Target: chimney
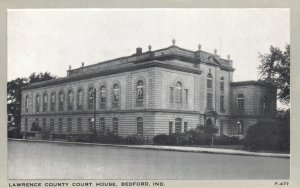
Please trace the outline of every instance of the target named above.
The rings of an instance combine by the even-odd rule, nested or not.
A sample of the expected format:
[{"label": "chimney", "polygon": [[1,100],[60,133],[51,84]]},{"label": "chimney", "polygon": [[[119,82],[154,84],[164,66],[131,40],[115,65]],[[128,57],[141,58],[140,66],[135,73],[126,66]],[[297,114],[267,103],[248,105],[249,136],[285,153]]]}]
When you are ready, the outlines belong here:
[{"label": "chimney", "polygon": [[136,49],[136,53],[137,55],[142,54],[142,49],[143,48],[139,47],[137,48]]}]

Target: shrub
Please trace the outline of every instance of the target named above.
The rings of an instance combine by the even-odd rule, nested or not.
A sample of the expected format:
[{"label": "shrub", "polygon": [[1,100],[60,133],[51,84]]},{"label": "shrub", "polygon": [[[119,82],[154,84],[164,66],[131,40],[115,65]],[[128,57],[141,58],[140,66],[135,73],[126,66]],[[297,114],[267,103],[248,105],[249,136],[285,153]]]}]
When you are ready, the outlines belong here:
[{"label": "shrub", "polygon": [[250,146],[250,150],[255,150],[276,151],[282,151],[289,152],[290,148],[290,132],[289,121],[281,121],[273,122],[261,121],[263,122],[259,122],[248,129],[247,135],[245,139],[245,147],[249,148]]},{"label": "shrub", "polygon": [[243,140],[242,140],[237,137],[231,137],[223,135],[221,136],[219,136],[215,138],[214,143],[217,145],[239,145],[243,144]]}]

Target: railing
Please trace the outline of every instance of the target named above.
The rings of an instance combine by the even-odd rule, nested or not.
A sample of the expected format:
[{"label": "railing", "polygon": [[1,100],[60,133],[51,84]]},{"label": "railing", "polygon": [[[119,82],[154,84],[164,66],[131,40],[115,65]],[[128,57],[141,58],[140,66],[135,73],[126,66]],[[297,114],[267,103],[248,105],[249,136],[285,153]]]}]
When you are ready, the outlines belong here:
[{"label": "railing", "polygon": [[175,55],[179,57],[188,58],[192,60],[196,59],[196,52],[191,51],[183,49],[180,48],[176,46],[173,46],[168,48],[162,49],[155,51],[151,51],[145,52],[141,54],[135,54],[131,56],[116,59],[107,61],[93,65],[84,67],[76,68],[78,69],[69,70],[69,75],[79,74],[81,73],[88,72],[109,67],[126,63],[136,62],[154,59],[157,59]]}]

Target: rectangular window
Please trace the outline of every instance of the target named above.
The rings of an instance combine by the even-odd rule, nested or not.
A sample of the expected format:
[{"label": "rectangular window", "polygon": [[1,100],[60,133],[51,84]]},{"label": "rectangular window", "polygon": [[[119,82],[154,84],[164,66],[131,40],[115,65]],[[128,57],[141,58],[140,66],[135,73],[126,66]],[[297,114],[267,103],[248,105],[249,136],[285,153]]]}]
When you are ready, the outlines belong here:
[{"label": "rectangular window", "polygon": [[25,132],[28,131],[28,119],[25,119]]},{"label": "rectangular window", "polygon": [[169,122],[169,134],[170,136],[173,132],[173,122]]},{"label": "rectangular window", "polygon": [[174,95],[173,92],[173,87],[170,87],[170,96],[169,96],[171,103],[173,100]]},{"label": "rectangular window", "polygon": [[50,119],[50,131],[54,131],[54,119]]},{"label": "rectangular window", "polygon": [[237,129],[238,133],[239,134],[243,135],[244,131],[244,126],[241,122],[237,122],[237,127],[238,131]]},{"label": "rectangular window", "polygon": [[213,97],[211,93],[207,93],[207,106],[208,108],[212,108],[213,104],[212,105],[213,101]]},{"label": "rectangular window", "polygon": [[92,132],[93,130],[93,118],[88,118],[88,124],[89,132]]},{"label": "rectangular window", "polygon": [[82,120],[83,119],[79,118],[77,120],[77,130],[78,132],[82,132]]},{"label": "rectangular window", "polygon": [[188,89],[183,90],[185,91],[185,100],[187,104],[188,101]]},{"label": "rectangular window", "polygon": [[223,125],[220,125],[220,135],[224,135],[224,129]]},{"label": "rectangular window", "polygon": [[188,129],[188,122],[184,122],[184,133],[186,133]]},{"label": "rectangular window", "polygon": [[61,118],[59,119],[58,132],[62,132],[63,130],[63,119]]},{"label": "rectangular window", "polygon": [[118,135],[118,119],[117,118],[113,118],[112,121],[113,129],[113,133],[116,135]]},{"label": "rectangular window", "polygon": [[225,111],[224,104],[224,96],[220,96],[220,111],[223,112]]},{"label": "rectangular window", "polygon": [[47,119],[43,118],[43,122],[42,129],[44,131],[46,131],[46,120]]},{"label": "rectangular window", "polygon": [[72,118],[68,118],[67,123],[67,132],[70,132],[68,133],[72,132]]},{"label": "rectangular window", "polygon": [[104,118],[100,118],[100,130],[103,134],[105,131],[105,119]]},{"label": "rectangular window", "polygon": [[137,118],[137,134],[139,135],[143,135],[143,118],[139,118],[141,117]]}]

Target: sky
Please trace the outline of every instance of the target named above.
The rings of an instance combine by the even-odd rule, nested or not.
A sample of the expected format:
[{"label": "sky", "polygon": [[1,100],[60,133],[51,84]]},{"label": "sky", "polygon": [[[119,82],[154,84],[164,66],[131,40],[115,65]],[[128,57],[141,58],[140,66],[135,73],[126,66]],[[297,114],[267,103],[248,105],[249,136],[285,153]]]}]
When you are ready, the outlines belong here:
[{"label": "sky", "polygon": [[170,46],[174,37],[177,46],[192,50],[197,50],[198,43],[202,45],[202,50],[213,53],[215,48],[220,56],[226,58],[229,53],[235,69],[233,81],[255,80],[259,78],[257,68],[260,63],[258,57],[258,53],[267,54],[271,45],[283,49],[290,41],[290,14],[289,9],[42,9],[22,9],[16,10],[10,9],[8,13],[8,20],[7,24],[8,34],[8,81],[20,77],[27,77],[33,72],[48,72],[60,77],[66,76],[69,65],[73,68],[79,68],[82,62],[89,65],[103,61],[133,54],[137,47],[142,47],[143,51],[147,51],[148,45],[152,45],[152,51]]}]

